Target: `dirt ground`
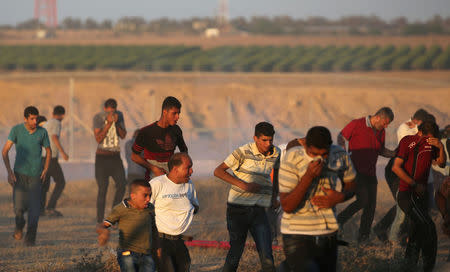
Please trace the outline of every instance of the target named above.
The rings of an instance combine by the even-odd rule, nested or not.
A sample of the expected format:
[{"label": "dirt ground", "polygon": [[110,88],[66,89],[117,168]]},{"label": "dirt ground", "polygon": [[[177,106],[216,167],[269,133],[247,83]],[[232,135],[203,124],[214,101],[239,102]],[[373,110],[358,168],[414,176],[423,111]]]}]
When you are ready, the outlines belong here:
[{"label": "dirt ground", "polygon": [[446,35],[404,36],[345,36],[341,35],[331,36],[312,35],[290,36],[241,35],[243,34],[226,35],[214,38],[207,38],[203,36],[185,35],[178,33],[174,33],[163,35],[158,35],[146,33],[136,34],[116,33],[112,31],[88,30],[60,30],[56,31],[56,37],[48,39],[40,40],[35,38],[36,33],[33,31],[19,30],[0,30],[0,44],[35,44],[86,45],[90,44],[119,45],[177,45],[182,44],[192,46],[199,46],[206,48],[229,45],[236,46],[245,46],[252,45],[267,46],[271,45],[276,46],[292,46],[303,45],[307,46],[318,45],[323,46],[334,45],[339,46],[347,45],[351,46],[362,45],[368,46],[377,45],[408,45],[412,46],[421,45],[429,46],[435,44],[445,47],[450,44],[450,36]]},{"label": "dirt ground", "polygon": [[[25,247],[21,241],[15,241],[12,237],[14,226],[14,216],[12,207],[11,188],[6,182],[0,182],[0,256],[0,271],[118,271],[118,266],[115,259],[114,250],[117,245],[118,232],[114,230],[106,247],[100,247],[96,244],[95,223],[95,205],[97,189],[94,180],[86,180],[68,183],[58,204],[58,208],[65,216],[61,218],[41,217],[39,223],[37,246],[31,248]],[[198,194],[200,206],[200,211],[195,217],[189,231],[197,240],[228,241],[228,234],[226,230],[225,212],[228,187],[222,182],[212,178],[208,179],[193,179]],[[359,224],[359,213],[349,222],[345,225],[344,238],[351,245],[339,249],[339,271],[398,271],[400,258],[394,256],[393,251],[386,247],[372,235],[373,245],[360,249],[356,245],[356,231]],[[219,271],[224,261],[227,251],[222,249],[210,249],[189,247],[192,260],[192,271]],[[450,239],[442,234],[439,225],[442,221],[439,216],[435,216],[435,221],[438,227],[438,252],[437,263],[435,271],[448,271],[450,264],[446,261],[450,251]],[[380,181],[375,223],[393,203],[388,189],[384,181]],[[260,267],[256,251],[248,247],[244,252],[238,272],[259,271]],[[276,250],[273,255],[277,266],[284,260],[282,251]],[[110,186],[107,209],[108,213],[114,189]],[[347,205],[342,204],[337,207],[341,209]],[[249,238],[248,243],[254,242]]]}]

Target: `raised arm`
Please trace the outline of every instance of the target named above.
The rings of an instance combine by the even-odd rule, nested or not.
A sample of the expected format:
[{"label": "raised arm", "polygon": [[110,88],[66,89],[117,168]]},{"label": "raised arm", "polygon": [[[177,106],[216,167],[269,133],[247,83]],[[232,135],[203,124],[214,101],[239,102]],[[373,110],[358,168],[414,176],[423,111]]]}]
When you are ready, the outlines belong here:
[{"label": "raised arm", "polygon": [[304,175],[300,179],[300,180],[292,191],[288,193],[280,193],[280,198],[283,211],[290,213],[294,211],[304,199],[305,195],[309,188],[314,178],[319,176],[322,170],[324,163],[323,161],[317,161],[317,160],[309,163],[308,167]]}]

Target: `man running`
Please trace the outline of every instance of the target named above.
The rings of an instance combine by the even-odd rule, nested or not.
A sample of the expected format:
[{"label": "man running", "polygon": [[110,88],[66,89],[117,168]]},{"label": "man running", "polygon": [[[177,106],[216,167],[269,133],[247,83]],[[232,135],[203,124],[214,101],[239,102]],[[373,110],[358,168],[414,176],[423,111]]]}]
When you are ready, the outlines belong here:
[{"label": "man running", "polygon": [[[24,122],[13,127],[3,148],[2,155],[3,159],[8,175],[8,182],[13,188],[13,197],[16,227],[13,237],[17,240],[21,240],[23,236],[23,229],[25,225],[24,213],[28,210],[28,221],[27,232],[25,238],[25,245],[30,246],[34,246],[35,244],[41,204],[42,180],[45,179],[51,159],[51,150],[47,132],[44,128],[37,126],[36,120],[39,114],[38,109],[32,106],[30,106],[24,109]],[[16,155],[14,166],[14,170],[11,169],[8,153],[13,145],[15,145]],[[46,156],[44,164],[42,163],[41,158],[42,148],[45,148]]]}]

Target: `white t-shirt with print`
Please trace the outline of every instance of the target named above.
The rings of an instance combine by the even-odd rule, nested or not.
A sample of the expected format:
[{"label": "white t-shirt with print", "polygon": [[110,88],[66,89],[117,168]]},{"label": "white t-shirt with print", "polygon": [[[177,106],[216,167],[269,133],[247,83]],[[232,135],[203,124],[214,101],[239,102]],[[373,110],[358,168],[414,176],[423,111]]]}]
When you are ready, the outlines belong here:
[{"label": "white t-shirt with print", "polygon": [[153,178],[150,182],[152,193],[150,202],[155,206],[155,214],[156,224],[159,232],[171,235],[179,235],[185,232],[189,227],[192,221],[195,207],[193,206],[199,206],[195,189],[191,180],[187,183],[177,184],[171,181],[166,175],[164,175]]}]

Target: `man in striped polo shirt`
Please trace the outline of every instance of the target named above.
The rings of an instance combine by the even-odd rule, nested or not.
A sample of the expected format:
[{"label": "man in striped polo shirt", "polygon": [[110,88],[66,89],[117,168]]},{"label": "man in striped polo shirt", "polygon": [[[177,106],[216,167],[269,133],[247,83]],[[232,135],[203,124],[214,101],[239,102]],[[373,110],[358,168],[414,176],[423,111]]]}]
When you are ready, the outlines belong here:
[{"label": "man in striped polo shirt", "polygon": [[[229,193],[227,207],[227,226],[230,237],[230,249],[227,255],[223,271],[236,271],[238,267],[241,256],[243,252],[248,231],[250,232],[256,244],[258,251],[263,271],[275,271],[274,262],[272,252],[272,243],[270,227],[265,211],[266,208],[272,205],[276,205],[276,192],[278,185],[278,174],[280,150],[273,145],[273,137],[275,133],[273,126],[269,123],[265,122],[260,122],[255,127],[254,142],[249,143],[238,148],[226,158],[226,160],[215,169],[214,174],[217,177],[232,185]],[[272,185],[270,174],[274,169],[274,180]],[[227,172],[228,169],[232,169],[233,175]]]},{"label": "man in striped polo shirt", "polygon": [[[337,234],[339,226],[336,219],[335,210],[336,205],[352,197],[355,185],[354,180],[356,173],[348,154],[342,147],[332,144],[331,134],[327,128],[318,126],[310,129],[307,133],[306,139],[299,139],[299,145],[289,149],[281,163],[279,178],[279,187],[281,204],[284,211],[281,222],[281,230],[286,261],[291,271],[335,271],[337,260]],[[342,182],[343,188],[342,192],[335,191],[339,178]]]}]

